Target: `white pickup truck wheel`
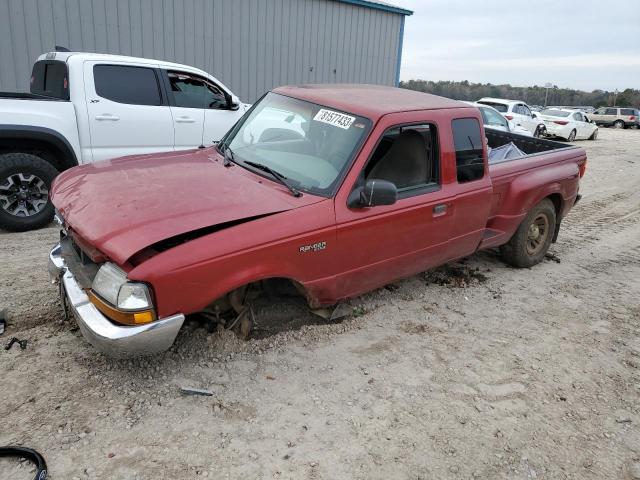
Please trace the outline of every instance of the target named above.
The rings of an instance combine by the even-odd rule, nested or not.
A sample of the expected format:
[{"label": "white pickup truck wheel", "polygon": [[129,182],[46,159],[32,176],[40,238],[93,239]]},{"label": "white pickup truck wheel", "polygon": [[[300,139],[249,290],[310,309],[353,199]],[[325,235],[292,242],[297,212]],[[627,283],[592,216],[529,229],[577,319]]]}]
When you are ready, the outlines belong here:
[{"label": "white pickup truck wheel", "polygon": [[49,190],[52,182],[58,172],[54,167],[42,159],[34,155],[23,153],[9,153],[0,155],[0,228],[12,231],[24,231],[45,226],[53,219],[54,208],[49,199]]}]

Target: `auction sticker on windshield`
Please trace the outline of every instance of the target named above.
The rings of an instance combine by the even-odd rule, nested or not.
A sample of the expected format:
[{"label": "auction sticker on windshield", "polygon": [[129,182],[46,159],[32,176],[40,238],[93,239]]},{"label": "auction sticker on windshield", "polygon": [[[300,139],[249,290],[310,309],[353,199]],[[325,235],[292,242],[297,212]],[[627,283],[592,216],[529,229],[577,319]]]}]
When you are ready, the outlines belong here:
[{"label": "auction sticker on windshield", "polygon": [[313,120],[336,126],[343,129],[348,129],[355,120],[355,117],[354,117],[337,112],[325,109],[320,109],[314,117]]}]

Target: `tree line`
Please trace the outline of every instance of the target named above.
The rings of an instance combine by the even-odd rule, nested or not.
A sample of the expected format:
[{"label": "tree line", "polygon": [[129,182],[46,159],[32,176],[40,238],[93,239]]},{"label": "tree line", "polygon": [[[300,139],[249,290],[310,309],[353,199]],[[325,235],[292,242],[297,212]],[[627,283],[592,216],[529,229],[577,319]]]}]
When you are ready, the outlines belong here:
[{"label": "tree line", "polygon": [[548,88],[535,85],[531,87],[515,87],[508,84],[496,85],[488,83],[472,83],[468,81],[447,81],[410,80],[400,82],[400,87],[442,96],[458,100],[474,101],[484,97],[491,97],[521,100],[530,105],[539,105],[544,106],[546,97],[546,105],[581,106],[614,106],[630,106],[640,109],[640,90],[629,88],[617,93],[604,90],[594,90],[590,92],[553,86]]}]

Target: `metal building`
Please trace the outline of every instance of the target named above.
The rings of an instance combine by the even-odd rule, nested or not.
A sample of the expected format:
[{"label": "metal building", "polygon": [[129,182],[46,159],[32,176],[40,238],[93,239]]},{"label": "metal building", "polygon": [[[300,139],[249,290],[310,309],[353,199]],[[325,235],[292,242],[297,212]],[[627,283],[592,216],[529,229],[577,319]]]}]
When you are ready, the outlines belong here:
[{"label": "metal building", "polygon": [[0,91],[28,91],[32,64],[41,53],[53,50],[56,44],[73,50],[128,55],[171,61],[196,66],[218,77],[245,101],[253,102],[266,91],[278,85],[308,83],[371,83],[393,85],[398,82],[403,38],[404,18],[413,12],[381,1],[369,0],[0,0]]}]

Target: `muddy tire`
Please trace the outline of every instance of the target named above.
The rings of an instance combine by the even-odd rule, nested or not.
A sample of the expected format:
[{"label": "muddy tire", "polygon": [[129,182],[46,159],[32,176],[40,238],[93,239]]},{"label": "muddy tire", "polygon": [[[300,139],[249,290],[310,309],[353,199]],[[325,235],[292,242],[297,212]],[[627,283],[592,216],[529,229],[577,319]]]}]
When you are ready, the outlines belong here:
[{"label": "muddy tire", "polygon": [[571,131],[567,139],[568,142],[572,142],[575,141],[576,135],[576,131],[575,129]]},{"label": "muddy tire", "polygon": [[624,121],[620,120],[616,120],[613,124],[614,128],[619,129],[623,129],[625,128],[625,124]]},{"label": "muddy tire", "polygon": [[529,212],[507,244],[500,247],[501,256],[506,263],[517,268],[527,268],[535,265],[542,261],[552,241],[556,224],[556,212],[553,203],[548,199],[544,199]]},{"label": "muddy tire", "polygon": [[43,227],[52,221],[54,214],[54,208],[49,198],[49,191],[53,180],[59,172],[53,166],[37,156],[24,153],[9,153],[0,155],[0,228],[12,231],[25,231]]},{"label": "muddy tire", "polygon": [[598,129],[596,129],[588,139],[593,141],[597,139],[598,133]]}]

